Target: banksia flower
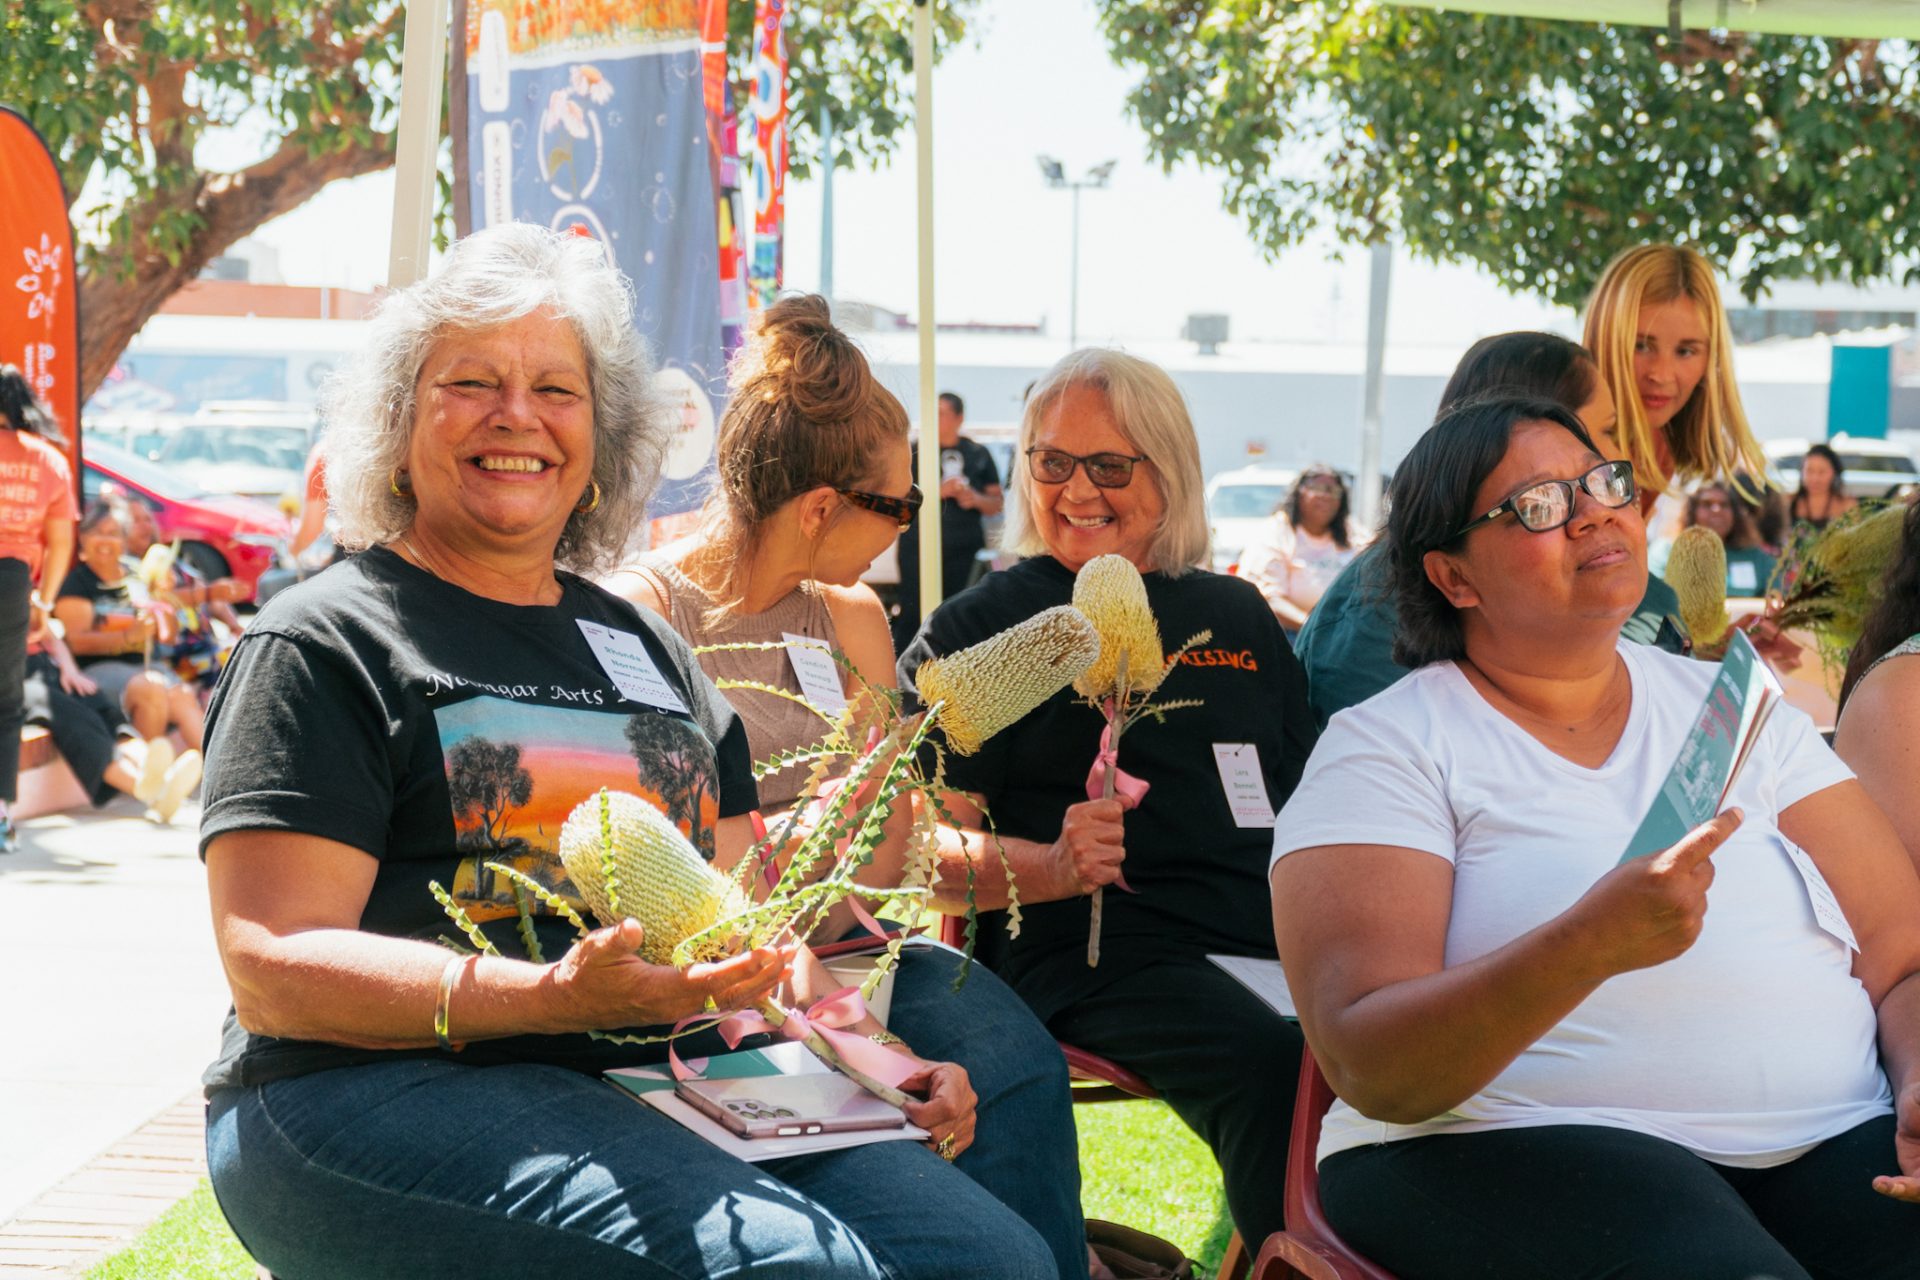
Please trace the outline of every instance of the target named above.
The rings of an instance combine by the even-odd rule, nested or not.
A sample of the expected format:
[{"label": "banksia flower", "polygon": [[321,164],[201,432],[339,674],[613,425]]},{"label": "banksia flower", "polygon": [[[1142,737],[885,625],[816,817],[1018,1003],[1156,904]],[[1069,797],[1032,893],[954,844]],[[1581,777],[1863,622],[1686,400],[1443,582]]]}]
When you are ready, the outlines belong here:
[{"label": "banksia flower", "polygon": [[571,880],[603,926],[631,916],[646,929],[639,955],[652,964],[671,964],[674,947],[683,939],[746,907],[746,902],[729,880],[708,864],[675,825],[654,805],[632,794],[602,790],[576,806],[563,823],[559,837],[559,856]]},{"label": "banksia flower", "polygon": [[1125,653],[1127,693],[1143,695],[1153,692],[1165,678],[1166,668],[1160,635],[1146,597],[1145,585],[1137,568],[1123,556],[1108,553],[1088,561],[1076,576],[1072,603],[1092,624],[1101,642],[1099,654],[1091,667],[1073,682],[1076,692],[1096,703],[1122,692],[1117,687],[1120,654]]},{"label": "banksia flower", "polygon": [[1799,571],[1776,618],[1781,627],[1802,627],[1814,631],[1824,651],[1844,665],[1846,653],[1856,641],[1866,617],[1879,602],[1884,575],[1897,555],[1906,508],[1902,503],[1848,514],[1808,541],[1800,553]]},{"label": "banksia flower", "polygon": [[938,722],[949,744],[961,755],[975,754],[986,740],[1016,722],[1081,676],[1100,654],[1100,639],[1091,622],[1072,605],[1055,606],[978,644],[923,663],[914,680],[922,702],[942,704]]},{"label": "banksia flower", "polygon": [[176,558],[176,549],[172,546],[155,541],[141,558],[138,576],[150,593],[160,590],[166,585]]},{"label": "banksia flower", "polygon": [[1726,609],[1726,557],[1724,544],[1718,534],[1703,526],[1695,525],[1683,529],[1675,540],[1668,558],[1665,576],[1678,598],[1680,616],[1698,646],[1709,647],[1717,645],[1725,636],[1731,624]]}]

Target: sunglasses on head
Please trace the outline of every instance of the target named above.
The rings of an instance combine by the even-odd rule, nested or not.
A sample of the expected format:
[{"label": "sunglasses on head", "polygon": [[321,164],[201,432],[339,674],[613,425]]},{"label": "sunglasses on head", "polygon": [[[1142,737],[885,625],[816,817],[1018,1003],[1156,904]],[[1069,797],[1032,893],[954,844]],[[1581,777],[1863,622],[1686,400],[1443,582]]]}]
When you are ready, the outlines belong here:
[{"label": "sunglasses on head", "polygon": [[1625,461],[1602,462],[1575,480],[1548,480],[1534,483],[1512,494],[1495,507],[1470,521],[1443,541],[1442,546],[1451,543],[1473,530],[1511,512],[1524,529],[1534,533],[1544,533],[1563,527],[1573,518],[1577,503],[1576,489],[1584,490],[1604,506],[1614,509],[1625,507],[1634,501],[1636,492],[1632,463]]},{"label": "sunglasses on head", "polygon": [[1084,467],[1089,480],[1097,487],[1108,489],[1124,488],[1130,484],[1135,464],[1149,460],[1143,455],[1129,455],[1113,452],[1102,452],[1089,455],[1074,455],[1061,450],[1034,447],[1026,450],[1030,475],[1035,481],[1048,484],[1063,484],[1069,481],[1077,467]]},{"label": "sunglasses on head", "polygon": [[851,489],[835,489],[836,493],[849,504],[893,520],[904,530],[911,524],[923,501],[923,493],[915,483],[904,497],[881,494]]}]

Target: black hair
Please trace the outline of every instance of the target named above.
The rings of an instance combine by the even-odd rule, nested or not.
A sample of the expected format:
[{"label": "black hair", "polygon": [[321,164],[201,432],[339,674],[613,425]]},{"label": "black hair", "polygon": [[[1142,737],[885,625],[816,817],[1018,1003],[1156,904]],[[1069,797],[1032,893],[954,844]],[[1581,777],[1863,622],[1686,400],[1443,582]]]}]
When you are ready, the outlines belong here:
[{"label": "black hair", "polygon": [[1455,406],[1421,436],[1394,474],[1394,497],[1383,544],[1399,615],[1392,660],[1403,667],[1414,668],[1466,655],[1457,610],[1428,578],[1424,561],[1427,553],[1456,545],[1461,528],[1471,520],[1476,493],[1505,457],[1515,425],[1539,420],[1560,426],[1597,454],[1598,450],[1573,411],[1554,399],[1497,393]]},{"label": "black hair", "polygon": [[1861,633],[1849,655],[1838,700],[1837,717],[1868,668],[1905,639],[1920,632],[1920,500],[1908,504],[1896,553],[1881,583],[1879,601],[1862,626]]},{"label": "black hair", "polygon": [[1552,399],[1576,412],[1591,399],[1600,381],[1598,364],[1584,347],[1558,335],[1533,331],[1515,331],[1480,339],[1463,355],[1443,391],[1437,417],[1469,399],[1484,397],[1499,389],[1512,394]]},{"label": "black hair", "polygon": [[938,397],[939,401],[948,405],[956,415],[964,417],[965,410],[963,399],[957,394],[949,391],[940,393]]},{"label": "black hair", "polygon": [[1285,511],[1290,526],[1296,530],[1300,528],[1300,508],[1304,497],[1303,486],[1310,477],[1331,477],[1339,486],[1340,500],[1328,530],[1328,535],[1342,550],[1350,548],[1349,525],[1351,510],[1351,490],[1344,477],[1332,467],[1315,463],[1303,470],[1291,488],[1285,503]]},{"label": "black hair", "polygon": [[76,534],[87,534],[107,519],[111,518],[121,523],[124,533],[127,513],[125,499],[117,494],[103,494],[90,501],[78,519]]},{"label": "black hair", "polygon": [[0,362],[0,424],[15,431],[38,435],[57,443],[64,442],[57,422],[35,395],[30,383],[15,365]]}]

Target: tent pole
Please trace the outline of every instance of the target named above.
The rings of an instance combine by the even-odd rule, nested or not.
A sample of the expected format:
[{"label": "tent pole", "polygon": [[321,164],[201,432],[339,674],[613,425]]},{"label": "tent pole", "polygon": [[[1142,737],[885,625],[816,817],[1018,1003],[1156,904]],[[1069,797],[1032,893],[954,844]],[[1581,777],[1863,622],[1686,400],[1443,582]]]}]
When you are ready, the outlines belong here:
[{"label": "tent pole", "polygon": [[1356,491],[1356,510],[1359,521],[1369,531],[1376,526],[1381,506],[1381,481],[1384,354],[1392,256],[1392,244],[1384,237],[1375,241],[1370,250],[1370,280],[1363,409]]},{"label": "tent pole", "polygon": [[396,138],[396,178],[387,287],[398,289],[425,277],[431,246],[447,42],[447,8],[445,0],[417,0],[407,6],[399,123]]},{"label": "tent pole", "polygon": [[921,619],[927,617],[943,597],[940,499],[941,457],[937,432],[937,398],[935,348],[932,70],[933,54],[933,0],[914,0],[914,46],[918,245],[919,433],[918,483],[927,500],[919,521],[918,539]]}]

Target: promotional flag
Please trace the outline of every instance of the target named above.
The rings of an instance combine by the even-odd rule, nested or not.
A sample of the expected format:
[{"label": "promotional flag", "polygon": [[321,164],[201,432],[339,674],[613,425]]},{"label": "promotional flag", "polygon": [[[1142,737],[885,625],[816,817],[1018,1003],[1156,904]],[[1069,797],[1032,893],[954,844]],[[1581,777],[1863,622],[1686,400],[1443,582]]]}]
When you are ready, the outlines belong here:
[{"label": "promotional flag", "polygon": [[660,386],[680,408],[680,422],[649,514],[655,518],[690,512],[704,500],[713,465],[715,426],[726,383],[720,331],[718,233],[703,61],[703,0],[465,0],[456,13],[453,119],[461,192],[455,208],[460,233],[517,219],[592,237],[634,282],[634,322],[661,364]]},{"label": "promotional flag", "polygon": [[784,186],[787,174],[787,60],[784,30],[787,0],[756,0],[753,64],[753,88],[750,111],[755,127],[752,171],[754,216],[753,253],[748,275],[748,306],[755,309],[771,304],[781,287],[784,219]]},{"label": "promotional flag", "polygon": [[707,0],[703,28],[703,83],[714,182],[720,278],[720,318],[723,350],[730,356],[742,344],[746,317],[745,254],[741,229],[737,117],[726,57],[728,0]]},{"label": "promotional flag", "polygon": [[59,422],[76,485],[80,478],[80,354],[73,244],[64,190],[55,162],[39,134],[22,115],[0,106],[0,224],[0,361],[16,365]]}]

